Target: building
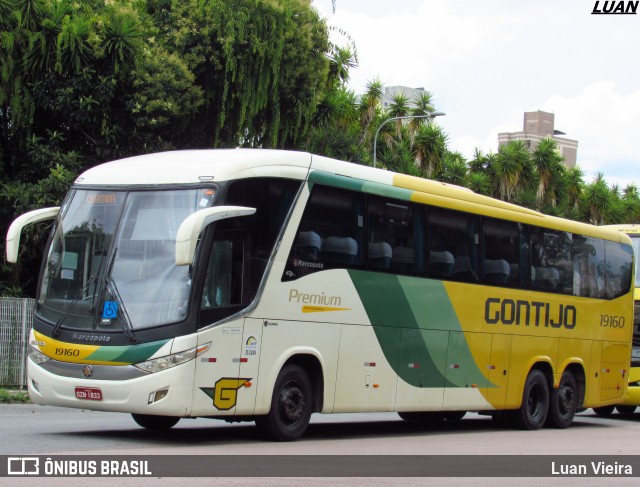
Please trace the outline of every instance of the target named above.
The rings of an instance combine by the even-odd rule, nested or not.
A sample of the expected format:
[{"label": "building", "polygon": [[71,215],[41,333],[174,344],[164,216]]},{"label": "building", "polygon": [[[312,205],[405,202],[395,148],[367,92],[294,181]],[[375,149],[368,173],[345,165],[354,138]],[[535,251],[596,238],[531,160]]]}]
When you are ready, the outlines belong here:
[{"label": "building", "polygon": [[572,168],[576,165],[577,155],[578,141],[562,137],[565,133],[555,129],[554,124],[555,114],[538,110],[534,112],[525,112],[523,128],[522,132],[506,132],[498,134],[498,140],[499,146],[513,140],[523,140],[531,152],[533,152],[541,140],[548,136],[552,137],[558,144],[558,150],[564,158],[567,167]]}]

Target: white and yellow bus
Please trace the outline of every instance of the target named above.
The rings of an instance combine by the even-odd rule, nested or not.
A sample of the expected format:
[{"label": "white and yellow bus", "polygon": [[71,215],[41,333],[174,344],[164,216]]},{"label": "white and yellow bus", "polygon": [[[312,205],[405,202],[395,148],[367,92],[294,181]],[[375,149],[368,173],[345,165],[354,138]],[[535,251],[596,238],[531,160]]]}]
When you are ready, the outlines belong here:
[{"label": "white and yellow bus", "polygon": [[633,414],[640,405],[640,259],[640,224],[621,224],[619,225],[608,225],[607,227],[617,230],[626,234],[631,238],[634,252],[635,266],[634,315],[633,342],[631,360],[631,365],[628,382],[628,395],[625,400],[615,406],[609,405],[594,409],[598,415],[605,416],[610,416],[616,409],[619,414],[628,415]]},{"label": "white and yellow bus", "polygon": [[55,219],[42,268],[28,362],[28,389],[34,403],[130,413],[139,425],[153,429],[170,428],[182,418],[210,417],[230,421],[254,421],[267,438],[292,441],[304,434],[312,413],[394,411],[407,420],[460,419],[468,410],[487,413],[524,429],[569,426],[577,409],[617,404],[626,394],[633,321],[633,254],[629,237],[617,231],[551,217],[449,185],[299,152],[236,149],[169,152],[114,161],[89,169],[76,179],[61,207],[36,210],[15,219],[7,234],[7,260],[17,261],[21,228],[32,222]]}]

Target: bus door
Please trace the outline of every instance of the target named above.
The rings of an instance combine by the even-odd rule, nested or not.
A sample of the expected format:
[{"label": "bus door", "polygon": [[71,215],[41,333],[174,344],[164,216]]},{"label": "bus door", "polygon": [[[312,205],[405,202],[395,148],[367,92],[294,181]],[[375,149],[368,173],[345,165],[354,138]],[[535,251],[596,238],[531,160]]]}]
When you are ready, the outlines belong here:
[{"label": "bus door", "polygon": [[[244,318],[231,319],[248,305],[249,297],[248,285],[249,281],[249,239],[246,232],[239,230],[217,230],[211,243],[207,242],[203,245],[211,245],[204,277],[204,282],[201,300],[199,344],[211,343],[209,350],[197,359],[192,414],[205,416],[238,414],[236,407],[241,398],[244,410],[253,408],[253,399],[247,402],[244,397],[246,385],[254,376],[242,376],[241,366],[249,356],[243,353],[250,351],[259,338],[253,330],[245,337]],[[217,322],[222,322],[217,326],[207,326]]]}]

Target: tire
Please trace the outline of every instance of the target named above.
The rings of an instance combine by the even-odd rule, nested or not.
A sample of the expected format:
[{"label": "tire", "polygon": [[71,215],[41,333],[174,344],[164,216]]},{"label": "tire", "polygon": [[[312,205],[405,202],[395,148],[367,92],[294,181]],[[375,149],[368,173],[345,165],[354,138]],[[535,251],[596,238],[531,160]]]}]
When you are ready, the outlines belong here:
[{"label": "tire", "polygon": [[410,421],[419,422],[427,424],[434,424],[442,422],[445,418],[445,412],[435,411],[433,412],[397,412],[400,418],[406,421]]},{"label": "tire", "polygon": [[549,412],[547,420],[547,424],[553,427],[561,429],[569,427],[573,420],[577,410],[579,397],[577,383],[575,378],[571,372],[565,371],[562,376],[558,388],[552,391],[549,407]]},{"label": "tire", "polygon": [[630,406],[618,405],[620,406],[616,406],[616,409],[619,414],[626,415],[633,415],[636,409],[636,406]]},{"label": "tire", "polygon": [[159,431],[164,431],[168,430],[178,423],[181,417],[148,415],[142,414],[132,414],[134,421],[140,426],[150,430]]},{"label": "tire", "polygon": [[615,408],[615,406],[603,406],[601,407],[593,408],[594,412],[599,416],[604,417],[610,417],[613,412]]},{"label": "tire", "polygon": [[545,375],[541,370],[534,369],[529,373],[524,386],[522,404],[519,409],[511,412],[513,424],[520,429],[531,430],[536,430],[542,428],[547,418],[549,407],[550,396],[548,383]]},{"label": "tire", "polygon": [[308,426],[313,409],[313,393],[308,375],[303,368],[297,365],[287,365],[280,371],[274,387],[270,410],[267,415],[256,418],[255,422],[261,434],[267,439],[275,441],[293,441],[301,438]]}]

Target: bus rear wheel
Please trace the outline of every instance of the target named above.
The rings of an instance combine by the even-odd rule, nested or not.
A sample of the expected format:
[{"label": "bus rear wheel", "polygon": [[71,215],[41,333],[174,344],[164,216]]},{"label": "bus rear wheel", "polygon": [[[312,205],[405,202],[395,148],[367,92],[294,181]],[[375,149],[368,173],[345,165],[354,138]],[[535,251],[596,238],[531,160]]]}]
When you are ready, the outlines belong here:
[{"label": "bus rear wheel", "polygon": [[511,418],[514,425],[520,429],[535,430],[542,428],[546,421],[549,408],[549,386],[545,375],[541,370],[535,369],[529,373],[524,386],[522,404],[519,409],[511,412]]},{"label": "bus rear wheel", "polygon": [[276,381],[273,393],[270,410],[267,415],[256,418],[256,425],[263,436],[270,440],[281,441],[291,441],[299,439],[307,429],[313,409],[313,393],[308,375],[304,369],[297,365],[287,365],[280,372]]},{"label": "bus rear wheel", "polygon": [[132,414],[134,421],[140,426],[150,430],[159,431],[163,431],[168,430],[178,423],[180,417],[137,414]]},{"label": "bus rear wheel", "polygon": [[550,426],[561,429],[569,427],[573,420],[577,410],[578,392],[577,383],[575,378],[571,372],[565,371],[562,376],[558,388],[552,391],[547,422]]}]

